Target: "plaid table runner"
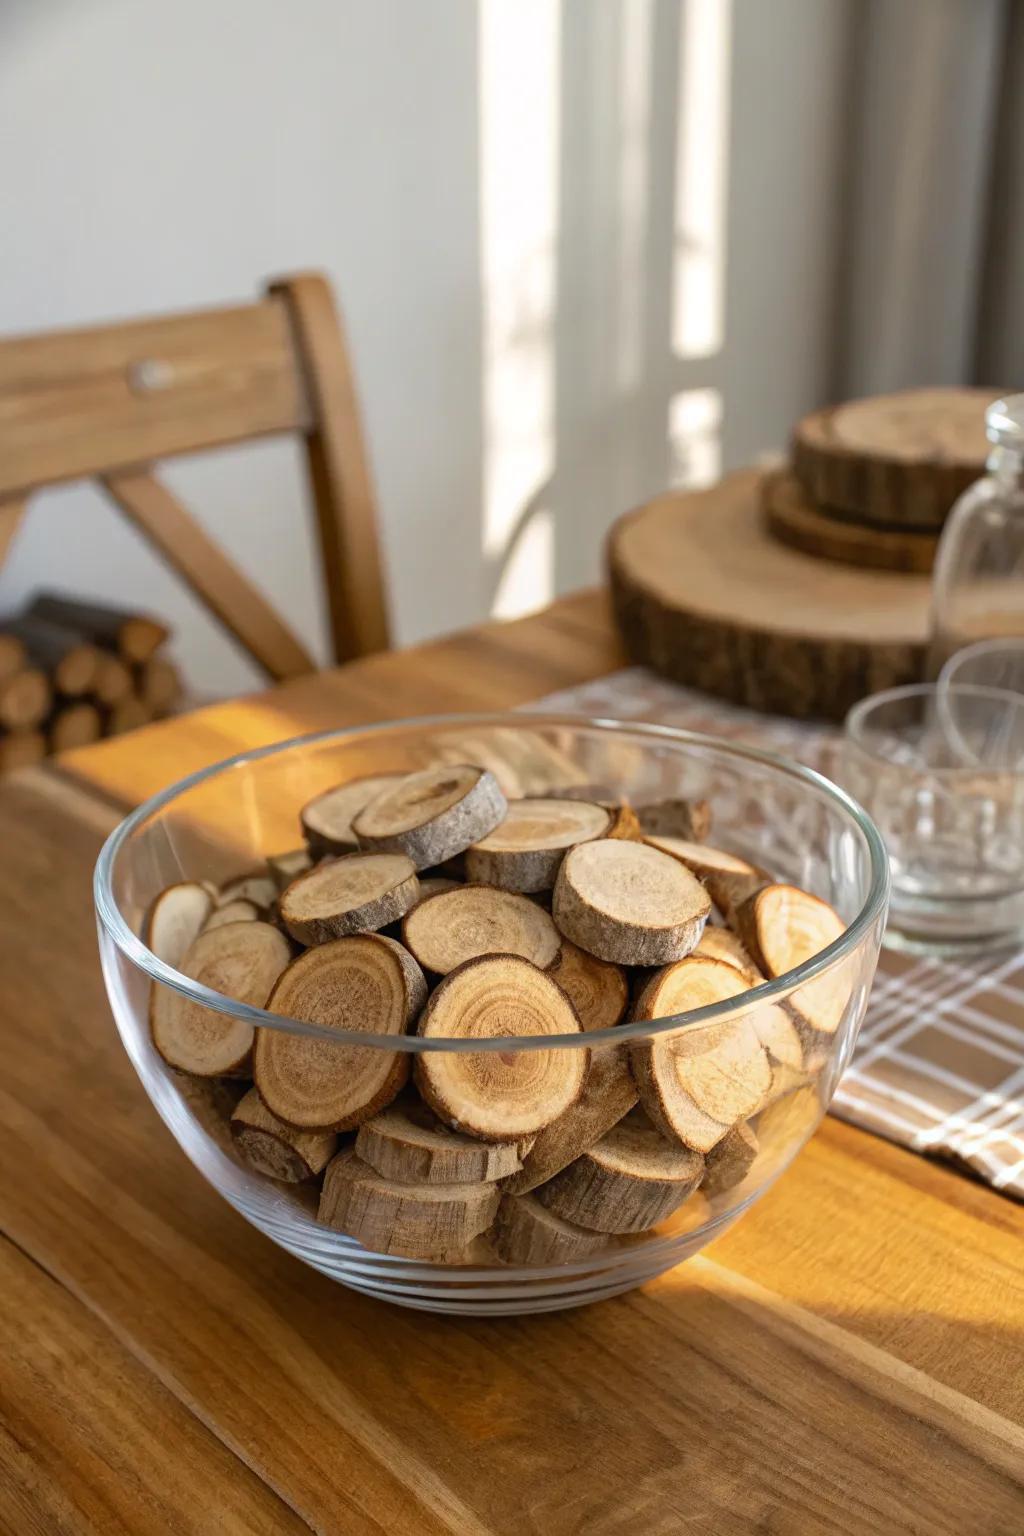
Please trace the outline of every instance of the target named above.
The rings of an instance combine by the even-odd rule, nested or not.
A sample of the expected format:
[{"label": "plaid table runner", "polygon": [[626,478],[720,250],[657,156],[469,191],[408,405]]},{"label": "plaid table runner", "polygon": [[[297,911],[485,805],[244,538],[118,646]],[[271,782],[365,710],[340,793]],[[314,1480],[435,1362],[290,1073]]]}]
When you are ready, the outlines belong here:
[{"label": "plaid table runner", "polygon": [[[884,950],[856,1052],[831,1104],[831,1112],[923,1154],[938,1155],[968,1166],[996,1189],[1024,1200],[1024,951],[957,960],[921,959]],[[680,726],[768,748],[834,776],[840,733],[833,728],[759,715],[660,679],[642,669],[634,667],[540,700],[539,708]]]}]

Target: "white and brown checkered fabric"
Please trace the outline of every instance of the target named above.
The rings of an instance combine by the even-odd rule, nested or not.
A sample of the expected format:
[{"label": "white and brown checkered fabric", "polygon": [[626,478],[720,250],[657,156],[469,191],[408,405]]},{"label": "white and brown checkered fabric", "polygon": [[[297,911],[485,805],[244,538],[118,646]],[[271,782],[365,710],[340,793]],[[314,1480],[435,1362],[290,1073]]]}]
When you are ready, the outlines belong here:
[{"label": "white and brown checkered fabric", "polygon": [[[949,1158],[967,1166],[998,1190],[1024,1200],[1024,950],[965,960],[917,958],[884,950],[854,1058],[836,1092],[830,1112],[919,1152]],[[760,715],[661,680],[641,669],[631,668],[542,700],[540,707],[590,715],[675,725],[768,748],[833,775],[840,736],[836,729]]]}]

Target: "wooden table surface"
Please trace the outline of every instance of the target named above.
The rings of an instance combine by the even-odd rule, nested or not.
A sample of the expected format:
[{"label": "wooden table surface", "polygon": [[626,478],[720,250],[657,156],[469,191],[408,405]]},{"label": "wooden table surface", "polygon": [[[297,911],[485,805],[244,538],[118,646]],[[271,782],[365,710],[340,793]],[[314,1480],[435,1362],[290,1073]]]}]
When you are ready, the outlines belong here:
[{"label": "wooden table surface", "polygon": [[1024,1516],[1024,1210],[979,1184],[830,1118],[782,1181],[726,1236],[692,1261],[637,1292],[582,1310],[530,1319],[461,1320],[408,1312],[350,1293],[291,1258],[249,1227],[192,1169],[144,1097],[117,1039],[98,970],[90,892],[92,862],[121,810],[184,773],[232,752],[308,729],[433,710],[512,705],[607,672],[621,663],[602,597],[585,593],[515,625],[491,626],[165,722],[8,780],[0,791],[2,1038],[0,1082],[0,1530],[7,1536],[173,1532],[519,1536],[864,1532],[1020,1536]]}]

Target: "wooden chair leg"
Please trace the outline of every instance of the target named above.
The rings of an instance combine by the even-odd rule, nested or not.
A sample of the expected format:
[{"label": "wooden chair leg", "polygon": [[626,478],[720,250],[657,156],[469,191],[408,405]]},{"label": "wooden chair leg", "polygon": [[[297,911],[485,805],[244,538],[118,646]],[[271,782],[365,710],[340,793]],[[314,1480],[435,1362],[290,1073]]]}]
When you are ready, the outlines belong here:
[{"label": "wooden chair leg", "polygon": [[315,504],[335,659],[340,662],[389,647],[390,637],[373,489],[361,424],[360,414],[342,326],[327,282],[317,274],[296,276],[272,285],[269,291],[283,297],[291,317],[297,352],[304,371],[315,423],[306,436],[307,456]]},{"label": "wooden chair leg", "polygon": [[100,482],[117,505],[228,631],[276,682],[316,671],[316,663],[291,630],[281,621],[268,602],[215,543],[211,541],[187,511],[161,483],[145,471],[127,471],[104,476]]},{"label": "wooden chair leg", "polygon": [[20,499],[0,502],[0,568],[3,565],[26,510],[26,503]]}]

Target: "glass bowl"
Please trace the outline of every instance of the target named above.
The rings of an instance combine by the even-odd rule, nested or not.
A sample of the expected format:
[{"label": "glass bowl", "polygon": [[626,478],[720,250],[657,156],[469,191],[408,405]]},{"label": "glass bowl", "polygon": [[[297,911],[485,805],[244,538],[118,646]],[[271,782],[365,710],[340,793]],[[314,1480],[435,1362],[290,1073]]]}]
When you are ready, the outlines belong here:
[{"label": "glass bowl", "polygon": [[[554,1310],[597,1300],[630,1288],[684,1260],[727,1229],[780,1175],[817,1128],[853,1050],[874,973],[886,914],[889,876],[885,850],[871,821],[846,794],[817,773],[755,749],[673,729],[534,713],[429,718],[325,733],[250,752],[188,777],[142,805],[110,836],[97,862],[95,892],[103,973],[121,1039],[151,1101],[194,1165],[245,1218],[293,1255],[351,1288],[415,1308],[474,1315]],[[336,783],[365,775],[462,761],[490,767],[510,796],[588,785],[609,786],[635,804],[675,796],[710,799],[716,820],[711,842],[830,902],[848,926],[826,949],[778,979],[673,1017],[630,1021],[584,1034],[518,1035],[453,1042],[441,1036],[352,1034],[347,1036],[242,1004],[206,988],[161,962],[144,944],[145,913],[160,891],[181,880],[223,881],[299,844],[298,808]],[[756,1137],[757,1152],[697,1187],[670,1161],[626,1166],[665,1205],[694,1189],[651,1229],[603,1232],[564,1223],[564,1192],[556,1201],[548,1185],[532,1197],[557,1261],[504,1263],[492,1232],[483,1234],[442,1263],[376,1251],[318,1221],[316,1185],[278,1183],[250,1170],[236,1155],[226,1119],[242,1088],[226,1080],[189,1078],[170,1069],[152,1046],[148,1022],[151,993],[167,987],[242,1024],[406,1057],[415,1074],[433,1053],[472,1055],[471,1070],[489,1051],[532,1072],[555,1071],[557,1053],[590,1051],[591,1075],[601,1062],[629,1076],[670,1051],[716,1050],[749,1028],[792,1030],[824,996],[835,1007],[830,1034],[815,1031],[799,1073],[772,1056],[768,1082],[745,1083],[740,1107]],[[631,1183],[627,1228],[638,1222]],[[599,1224],[622,1227],[602,1209]]]}]

